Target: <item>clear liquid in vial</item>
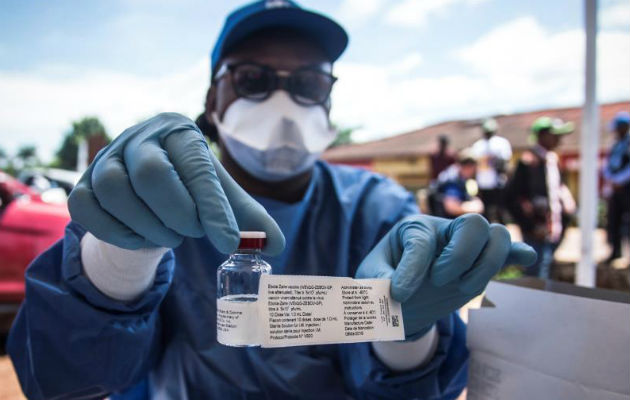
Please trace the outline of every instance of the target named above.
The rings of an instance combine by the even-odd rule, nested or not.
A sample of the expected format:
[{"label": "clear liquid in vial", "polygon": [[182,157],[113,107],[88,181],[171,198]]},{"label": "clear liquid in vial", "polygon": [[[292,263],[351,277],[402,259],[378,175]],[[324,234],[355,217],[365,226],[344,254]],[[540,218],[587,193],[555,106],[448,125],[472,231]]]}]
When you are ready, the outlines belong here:
[{"label": "clear liquid in vial", "polygon": [[258,312],[256,303],[258,299],[258,288],[261,274],[271,274],[271,266],[261,258],[261,251],[265,244],[266,236],[264,232],[241,232],[241,241],[239,247],[217,270],[217,340],[222,344],[230,346],[259,346]]}]

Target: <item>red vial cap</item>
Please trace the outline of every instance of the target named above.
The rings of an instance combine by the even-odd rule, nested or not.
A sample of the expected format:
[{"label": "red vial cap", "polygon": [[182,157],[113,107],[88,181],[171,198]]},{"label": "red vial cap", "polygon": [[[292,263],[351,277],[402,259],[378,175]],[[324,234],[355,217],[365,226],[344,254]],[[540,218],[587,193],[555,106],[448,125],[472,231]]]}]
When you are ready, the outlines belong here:
[{"label": "red vial cap", "polygon": [[265,246],[266,242],[266,233],[261,231],[240,231],[240,241],[238,249],[261,249]]}]

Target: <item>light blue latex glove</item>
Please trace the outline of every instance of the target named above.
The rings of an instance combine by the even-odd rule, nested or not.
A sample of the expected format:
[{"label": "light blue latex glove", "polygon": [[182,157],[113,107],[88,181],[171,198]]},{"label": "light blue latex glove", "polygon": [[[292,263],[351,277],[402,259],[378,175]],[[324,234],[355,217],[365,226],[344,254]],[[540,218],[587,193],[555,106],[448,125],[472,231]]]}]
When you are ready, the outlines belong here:
[{"label": "light blue latex glove", "polygon": [[72,218],[99,239],[123,248],[132,249],[159,246],[172,248],[178,246],[185,236],[200,237],[205,234],[219,251],[229,253],[237,248],[239,241],[239,230],[256,230],[268,233],[265,252],[272,255],[280,253],[284,248],[285,240],[278,226],[261,205],[251,198],[228,174],[210,150],[201,132],[191,120],[179,114],[163,113],[128,129],[98,154],[69,196],[69,210]]},{"label": "light blue latex glove", "polygon": [[394,300],[401,302],[405,332],[408,339],[416,338],[427,332],[435,322],[456,310],[483,291],[491,278],[506,264],[532,265],[536,259],[536,252],[529,246],[523,243],[512,243],[509,233],[503,225],[490,224],[478,214],[467,214],[454,220],[420,215],[408,217],[396,224],[367,256],[357,270],[356,278],[391,278],[391,295]]}]

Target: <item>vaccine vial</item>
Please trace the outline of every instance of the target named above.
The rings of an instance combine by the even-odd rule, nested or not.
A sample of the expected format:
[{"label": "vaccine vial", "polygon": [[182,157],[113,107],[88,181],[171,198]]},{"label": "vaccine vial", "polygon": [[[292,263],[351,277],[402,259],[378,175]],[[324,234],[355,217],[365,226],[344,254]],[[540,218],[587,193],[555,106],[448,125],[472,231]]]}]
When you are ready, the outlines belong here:
[{"label": "vaccine vial", "polygon": [[258,318],[257,303],[260,277],[264,274],[271,274],[272,267],[261,258],[261,251],[266,241],[266,232],[250,231],[241,231],[239,248],[217,269],[217,338],[218,342],[225,345],[241,347],[259,346]]}]

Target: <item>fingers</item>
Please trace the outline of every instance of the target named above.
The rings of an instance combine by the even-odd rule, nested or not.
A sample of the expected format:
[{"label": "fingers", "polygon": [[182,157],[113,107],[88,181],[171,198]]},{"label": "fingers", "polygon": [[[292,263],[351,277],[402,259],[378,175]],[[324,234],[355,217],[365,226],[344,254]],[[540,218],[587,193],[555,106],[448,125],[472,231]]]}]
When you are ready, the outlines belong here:
[{"label": "fingers", "polygon": [[263,252],[274,255],[284,250],[285,240],[278,226],[262,207],[234,182],[209,150],[204,138],[192,121],[180,115],[171,113],[159,115],[128,129],[112,142],[105,152],[100,154],[73,196],[73,219],[88,225],[91,232],[102,239],[125,248],[134,248],[156,244],[169,247],[179,244],[184,236],[200,237],[205,233],[216,248],[223,253],[234,252],[240,240],[239,230],[259,230],[267,232],[267,244]]},{"label": "fingers", "polygon": [[[181,161],[182,156],[176,152],[170,153],[161,147],[158,141],[142,141],[138,139],[133,140],[125,147],[124,156],[133,192],[139,197],[158,218],[167,227],[183,236],[198,237],[203,236],[204,232],[197,214],[197,208],[187,188],[180,178],[175,165]],[[191,140],[184,134],[180,134],[180,140]]]},{"label": "fingers", "polygon": [[447,243],[431,269],[431,282],[437,286],[442,286],[460,277],[471,267],[482,251],[489,239],[490,229],[488,222],[481,216],[477,214],[466,214],[454,220],[446,226],[446,230],[440,234],[444,236]]},{"label": "fingers", "polygon": [[[174,171],[168,171],[168,175],[161,171],[154,176],[147,170],[142,191],[153,196],[161,194],[153,192],[149,185],[157,179],[164,179],[165,176],[170,176],[173,182],[177,182],[172,174],[177,175],[187,190],[194,205],[183,214],[183,223],[194,231],[197,229],[192,221],[197,219],[209,239],[218,250],[224,253],[232,253],[237,247],[240,239],[238,227],[232,208],[217,176],[215,166],[217,162],[212,156],[202,135],[198,131],[189,130],[180,132],[173,132],[164,138],[163,145],[174,168]],[[164,212],[171,212],[178,218],[175,208],[168,210],[169,202],[164,200]],[[183,193],[178,193],[178,201],[188,204]],[[170,196],[172,193],[162,193],[161,196]],[[144,176],[137,176],[139,181]],[[177,222],[171,221],[174,227]],[[196,216],[191,210],[196,210]],[[134,189],[136,185],[134,180]]]},{"label": "fingers", "polygon": [[530,246],[524,243],[520,242],[514,242],[511,246],[510,252],[507,260],[506,261],[506,265],[514,264],[523,266],[527,267],[532,265],[536,262],[537,258],[537,254],[535,250]]},{"label": "fingers", "polygon": [[402,224],[399,230],[399,237],[402,243],[402,255],[398,264],[392,276],[391,294],[396,301],[403,302],[407,301],[420,287],[425,279],[435,255],[437,243],[435,235],[426,225],[412,222]]},{"label": "fingers", "polygon": [[124,221],[125,225],[138,234],[159,246],[173,248],[178,246],[182,240],[182,236],[168,228],[161,221],[141,199],[137,196],[132,187],[125,168],[121,159],[113,158],[103,158],[95,164],[92,173],[92,186],[94,195],[100,206],[118,221]]},{"label": "fingers", "polygon": [[285,244],[285,238],[276,222],[271,217],[261,205],[257,202],[248,194],[234,181],[216,158],[210,152],[210,156],[216,167],[216,174],[234,213],[234,216],[240,230],[245,231],[253,230],[266,232],[267,238],[265,247],[263,250],[264,254],[273,255],[279,254],[284,250]]},{"label": "fingers", "polygon": [[149,242],[103,210],[93,194],[89,180],[90,175],[87,171],[86,174],[76,186],[71,193],[68,200],[68,206],[72,220],[78,223],[99,239],[122,248],[131,249],[137,249],[145,247],[151,247],[156,246]]},{"label": "fingers", "polygon": [[510,234],[504,226],[496,224],[492,224],[489,229],[489,239],[483,251],[470,270],[463,275],[461,283],[459,287],[462,292],[472,294],[481,293],[491,278],[504,266],[510,252],[511,246],[511,241]]}]

